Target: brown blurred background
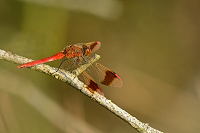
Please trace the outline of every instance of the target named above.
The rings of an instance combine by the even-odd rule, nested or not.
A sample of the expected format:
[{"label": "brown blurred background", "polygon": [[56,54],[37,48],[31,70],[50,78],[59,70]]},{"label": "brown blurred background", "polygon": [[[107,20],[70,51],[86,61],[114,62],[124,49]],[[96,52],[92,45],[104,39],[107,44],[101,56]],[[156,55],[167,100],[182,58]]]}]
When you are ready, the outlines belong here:
[{"label": "brown blurred background", "polygon": [[[40,0],[0,0],[0,48],[35,60],[54,55],[68,45],[81,42],[100,41],[102,44],[101,49],[95,53],[102,55],[99,62],[118,73],[122,77],[123,83],[123,88],[114,88],[101,86],[107,98],[111,100],[125,110],[143,122],[148,123],[155,128],[165,132],[198,133],[200,129],[200,61],[200,36],[200,2],[197,0],[186,1],[188,0],[161,1],[157,0],[151,1],[132,0],[128,1],[116,0],[62,0],[56,1]],[[128,133],[137,132],[123,121],[78,91],[62,82],[41,73],[33,71],[29,69],[18,69],[16,64],[12,64],[5,61],[1,61],[0,66],[0,133],[74,133],[81,132]],[[58,67],[59,61],[55,61],[47,64]]]}]

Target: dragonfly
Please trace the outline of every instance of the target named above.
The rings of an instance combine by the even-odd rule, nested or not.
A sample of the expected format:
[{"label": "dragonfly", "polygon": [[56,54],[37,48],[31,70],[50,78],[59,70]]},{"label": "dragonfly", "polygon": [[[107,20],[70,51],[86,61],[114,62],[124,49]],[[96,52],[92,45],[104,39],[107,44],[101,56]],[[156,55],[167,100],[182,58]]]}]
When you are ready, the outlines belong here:
[{"label": "dragonfly", "polygon": [[[71,72],[72,70],[72,69],[76,68],[81,65],[88,62],[88,56],[100,48],[101,44],[99,41],[95,41],[97,42],[81,43],[70,45],[64,48],[64,50],[52,56],[42,59],[26,63],[19,66],[17,67],[19,68],[23,68],[30,67],[44,63],[49,62],[56,60],[62,59],[61,65],[58,67],[63,66],[65,67],[65,69],[70,68]],[[94,66],[95,70],[94,68],[95,71],[89,71],[89,72],[85,70],[80,74],[80,76],[83,82],[87,85],[86,87],[91,93],[97,92],[102,95],[104,95],[103,91],[102,90],[92,77],[89,75],[97,75],[99,82],[107,86],[116,87],[121,87],[123,83],[119,75],[110,69],[104,66],[99,63],[91,64],[91,66]],[[63,62],[72,62],[70,66],[66,63]]]}]

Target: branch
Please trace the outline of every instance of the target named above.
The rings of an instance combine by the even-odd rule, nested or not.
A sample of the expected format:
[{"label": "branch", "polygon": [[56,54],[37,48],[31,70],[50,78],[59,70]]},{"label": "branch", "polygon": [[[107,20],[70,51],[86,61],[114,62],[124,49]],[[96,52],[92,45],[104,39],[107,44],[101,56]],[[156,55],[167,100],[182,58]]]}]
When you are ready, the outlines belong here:
[{"label": "branch", "polygon": [[[97,93],[92,93],[87,89],[85,84],[80,81],[79,80],[76,75],[67,71],[61,71],[56,72],[56,68],[52,67],[48,66],[50,65],[41,64],[41,65],[34,66],[29,69],[31,69],[44,73],[62,81],[72,86],[83,93],[87,96],[101,105],[120,118],[126,122],[131,126],[136,129],[139,133],[162,133],[162,132],[149,126],[149,124],[141,122],[135,117],[134,117],[124,110],[119,107],[110,100],[103,96]],[[10,52],[6,52],[6,51],[0,49],[0,59],[1,59],[17,64],[21,64],[29,62],[34,60],[23,57],[17,55]],[[96,60],[100,57],[97,55],[95,56],[94,56],[89,64],[91,65],[91,62],[95,62],[93,61]],[[84,65],[87,67],[82,68],[80,69],[85,69],[90,65]]]}]

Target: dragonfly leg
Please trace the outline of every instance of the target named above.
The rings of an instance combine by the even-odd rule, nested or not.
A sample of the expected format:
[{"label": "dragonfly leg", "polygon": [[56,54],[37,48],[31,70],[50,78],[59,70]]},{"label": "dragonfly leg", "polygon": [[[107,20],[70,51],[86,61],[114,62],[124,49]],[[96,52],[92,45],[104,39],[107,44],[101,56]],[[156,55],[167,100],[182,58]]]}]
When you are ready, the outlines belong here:
[{"label": "dragonfly leg", "polygon": [[84,58],[86,57],[82,56],[83,60],[87,63],[88,63],[88,60]]},{"label": "dragonfly leg", "polygon": [[70,80],[63,71],[62,71],[58,69],[57,68],[56,72],[53,73],[55,73],[59,71],[59,72],[63,74],[68,81],[70,81]]},{"label": "dragonfly leg", "polygon": [[71,66],[70,71],[72,74],[74,64],[79,60],[79,56],[78,58],[76,58]]},{"label": "dragonfly leg", "polygon": [[[57,69],[54,73],[51,74],[53,74],[59,71],[60,68],[63,62],[68,60],[69,59],[71,58],[66,58],[68,59],[62,60],[62,61]],[[61,72],[61,71],[60,70],[60,72]]]}]

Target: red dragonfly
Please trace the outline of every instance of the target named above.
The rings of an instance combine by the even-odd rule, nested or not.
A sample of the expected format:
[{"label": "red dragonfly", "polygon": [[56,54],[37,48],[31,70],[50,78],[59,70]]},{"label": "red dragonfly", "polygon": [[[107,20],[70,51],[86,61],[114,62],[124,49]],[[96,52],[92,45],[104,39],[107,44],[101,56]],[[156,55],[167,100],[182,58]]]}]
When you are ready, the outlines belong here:
[{"label": "red dragonfly", "polygon": [[[87,57],[91,53],[99,49],[101,45],[101,44],[98,40],[97,42],[93,42],[76,44],[68,46],[62,51],[54,55],[53,56],[38,60],[23,64],[19,66],[18,67],[18,68],[22,68],[29,67],[44,63],[60,59],[62,59],[64,60],[60,63],[62,64],[61,66],[69,67],[69,65],[62,62],[69,62],[70,59],[72,63],[70,66],[71,71],[76,67],[77,67],[84,63],[87,63],[88,60]],[[122,85],[123,84],[121,79],[120,76],[111,70],[104,66],[99,63],[95,63],[93,66],[95,67],[95,72],[99,75],[97,76],[100,82],[101,83],[107,86],[117,87],[121,87]],[[80,79],[84,79],[82,81],[87,85],[87,89],[94,93],[95,91],[102,95],[104,95],[102,90],[92,77],[90,77],[88,72],[84,71],[79,77],[83,77]],[[86,71],[88,69],[87,67]]]}]

